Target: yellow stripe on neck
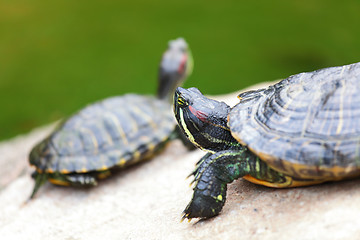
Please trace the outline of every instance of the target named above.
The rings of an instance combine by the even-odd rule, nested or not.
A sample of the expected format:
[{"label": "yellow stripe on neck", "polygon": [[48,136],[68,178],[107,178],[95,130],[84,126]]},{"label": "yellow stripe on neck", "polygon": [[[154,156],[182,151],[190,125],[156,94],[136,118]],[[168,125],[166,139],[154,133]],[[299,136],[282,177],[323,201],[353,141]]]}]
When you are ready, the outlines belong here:
[{"label": "yellow stripe on neck", "polygon": [[180,121],[181,125],[190,141],[197,146],[199,146],[195,141],[194,137],[193,136],[188,129],[184,119],[183,112],[183,111],[180,107],[179,109]]}]

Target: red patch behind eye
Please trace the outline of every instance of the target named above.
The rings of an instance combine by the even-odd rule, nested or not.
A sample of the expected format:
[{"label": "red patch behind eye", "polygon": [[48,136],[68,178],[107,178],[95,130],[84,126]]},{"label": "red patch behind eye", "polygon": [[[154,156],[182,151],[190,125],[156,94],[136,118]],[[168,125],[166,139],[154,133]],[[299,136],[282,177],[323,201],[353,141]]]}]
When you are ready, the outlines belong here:
[{"label": "red patch behind eye", "polygon": [[197,110],[191,106],[189,104],[189,110],[200,120],[204,122],[208,121],[207,120],[208,115],[205,113],[201,111]]},{"label": "red patch behind eye", "polygon": [[178,69],[178,73],[181,74],[184,72],[186,61],[187,63],[187,56],[188,55],[184,54],[181,60],[181,61],[180,65]]}]

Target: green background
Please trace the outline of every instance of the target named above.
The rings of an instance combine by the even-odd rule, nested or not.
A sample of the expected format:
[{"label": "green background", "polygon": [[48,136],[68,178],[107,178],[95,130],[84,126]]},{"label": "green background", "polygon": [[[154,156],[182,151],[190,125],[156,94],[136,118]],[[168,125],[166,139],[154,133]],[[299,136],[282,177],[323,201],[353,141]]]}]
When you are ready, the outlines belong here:
[{"label": "green background", "polygon": [[159,61],[162,53],[166,48],[168,40],[182,36],[188,41],[192,49],[195,64],[193,74],[185,86],[196,86],[205,94],[218,94],[231,92],[259,82],[283,78],[296,73],[313,70],[324,67],[347,64],[360,61],[360,1],[356,0],[304,0],[290,1],[262,0],[252,1],[230,0],[215,1],[207,0],[185,0],[181,1],[161,0],[146,1],[136,0],[129,1],[59,0],[1,0],[0,8],[0,139],[8,138],[69,115],[89,103],[103,98],[128,92],[153,94],[156,89],[156,80]]}]

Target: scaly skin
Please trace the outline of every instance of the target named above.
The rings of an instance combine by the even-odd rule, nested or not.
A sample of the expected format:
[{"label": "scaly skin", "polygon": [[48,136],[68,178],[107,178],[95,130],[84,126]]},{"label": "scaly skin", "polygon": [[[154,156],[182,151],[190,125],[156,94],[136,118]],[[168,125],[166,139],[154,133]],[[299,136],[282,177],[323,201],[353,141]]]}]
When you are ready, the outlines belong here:
[{"label": "scaly skin", "polygon": [[203,218],[209,218],[218,215],[224,205],[226,198],[227,184],[232,182],[236,179],[249,175],[255,178],[272,183],[285,183],[286,179],[283,175],[271,169],[262,161],[248,150],[245,148],[241,148],[238,150],[228,150],[220,151],[214,154],[208,154],[204,157],[194,173],[194,182],[195,184],[193,198],[184,211],[183,218],[189,218],[189,219],[198,217]]},{"label": "scaly skin", "polygon": [[227,116],[231,108],[224,103],[205,98],[197,89],[193,88],[186,90],[179,87],[175,94],[174,98],[175,108],[174,106],[175,115],[180,127],[194,145],[209,152],[198,162],[196,170],[193,172],[195,185],[192,199],[184,211],[183,218],[209,218],[219,214],[225,202],[226,198],[227,184],[241,177],[248,176],[272,184],[287,184],[288,179],[280,173],[272,169],[249,150],[232,137],[230,130],[227,126]]}]

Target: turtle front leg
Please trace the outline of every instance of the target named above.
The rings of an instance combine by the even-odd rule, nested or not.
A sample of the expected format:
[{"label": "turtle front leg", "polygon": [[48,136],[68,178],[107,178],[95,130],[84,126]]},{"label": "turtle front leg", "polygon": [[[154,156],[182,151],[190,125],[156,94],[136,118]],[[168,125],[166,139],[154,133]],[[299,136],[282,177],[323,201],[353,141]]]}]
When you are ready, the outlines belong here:
[{"label": "turtle front leg", "polygon": [[250,175],[255,178],[265,181],[276,182],[281,182],[286,181],[282,174],[273,170],[247,149],[245,148],[239,150],[226,150],[218,152],[214,154],[207,154],[202,158],[193,174],[195,185],[192,199],[184,211],[183,218],[202,218],[206,219],[215,216],[219,214],[225,202],[226,198],[227,184],[232,182],[234,180],[246,175]]},{"label": "turtle front leg", "polygon": [[212,154],[208,153],[199,161],[196,170],[193,172],[195,185],[192,199],[184,211],[183,218],[209,218],[217,215],[221,210],[225,202],[226,198],[227,184],[240,177],[245,175],[247,172],[239,171],[245,168],[239,168],[239,158],[240,152],[230,150],[226,150]]}]

